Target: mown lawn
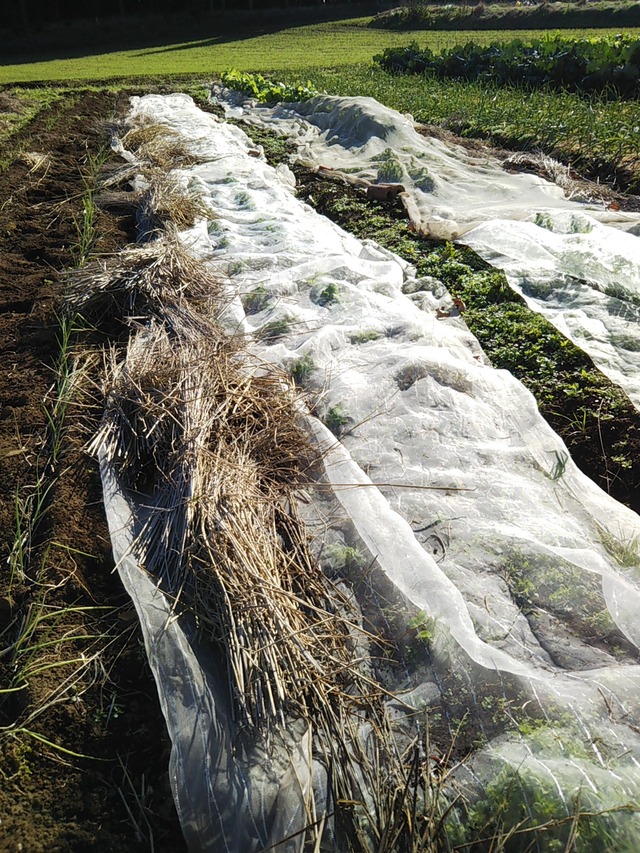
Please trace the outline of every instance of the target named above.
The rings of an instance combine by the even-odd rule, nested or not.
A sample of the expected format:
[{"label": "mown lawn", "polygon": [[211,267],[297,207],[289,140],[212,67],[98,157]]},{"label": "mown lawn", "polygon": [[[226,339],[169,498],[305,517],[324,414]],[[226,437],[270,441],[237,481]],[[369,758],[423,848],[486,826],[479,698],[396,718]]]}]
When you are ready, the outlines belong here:
[{"label": "mown lawn", "polygon": [[[106,80],[121,77],[139,77],[177,74],[213,74],[231,67],[241,70],[282,72],[295,69],[304,75],[306,68],[316,66],[326,68],[370,62],[373,55],[387,47],[404,45],[413,40],[436,51],[471,39],[483,44],[517,35],[504,31],[465,32],[451,31],[427,32],[423,30],[390,32],[366,27],[369,17],[286,28],[259,35],[219,35],[215,23],[203,27],[203,34],[198,40],[136,49],[107,51],[94,55],[66,56],[42,61],[33,55],[26,55],[11,63],[0,65],[0,84],[70,80]],[[610,30],[574,30],[565,32],[579,37],[610,33]],[[543,35],[542,31],[518,31],[517,36],[525,40]],[[627,31],[640,33],[640,29]]]}]

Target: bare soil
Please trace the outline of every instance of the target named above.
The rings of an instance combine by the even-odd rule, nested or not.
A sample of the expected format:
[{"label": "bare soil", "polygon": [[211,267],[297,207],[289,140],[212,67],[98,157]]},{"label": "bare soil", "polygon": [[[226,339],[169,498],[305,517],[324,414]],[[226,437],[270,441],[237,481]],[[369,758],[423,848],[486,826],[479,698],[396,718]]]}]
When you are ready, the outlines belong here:
[{"label": "bare soil", "polygon": [[[65,286],[63,271],[72,265],[82,213],[83,176],[106,139],[96,126],[126,106],[125,95],[83,92],[41,113],[16,142],[22,153],[0,177],[0,560],[0,728],[0,808],[0,851],[105,851],[185,851],[168,783],[169,745],[153,679],[149,670],[133,610],[114,570],[95,463],[82,449],[91,424],[85,410],[69,412],[62,456],[53,470],[47,415],[60,347],[60,312]],[[32,550],[25,556],[24,573],[11,571],[7,560],[16,542],[16,500],[22,504],[42,471],[50,490],[45,501],[46,512],[35,531]],[[96,252],[110,252],[133,240],[133,219],[102,212],[98,216]]]}]

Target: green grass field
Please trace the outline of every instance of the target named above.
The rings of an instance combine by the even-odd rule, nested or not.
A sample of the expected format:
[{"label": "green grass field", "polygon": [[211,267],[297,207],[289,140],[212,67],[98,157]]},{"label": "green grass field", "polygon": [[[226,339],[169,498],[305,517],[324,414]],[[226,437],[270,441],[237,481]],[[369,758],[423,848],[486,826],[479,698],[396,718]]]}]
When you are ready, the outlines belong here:
[{"label": "green grass field", "polygon": [[[304,68],[314,66],[327,68],[369,62],[373,55],[390,46],[404,45],[413,40],[436,51],[470,40],[485,44],[510,36],[504,31],[464,32],[451,31],[427,32],[423,31],[391,32],[367,28],[368,17],[350,20],[287,28],[265,34],[245,37],[215,35],[213,23],[209,33],[194,41],[83,56],[63,57],[41,61],[32,56],[25,56],[21,62],[0,66],[0,84],[15,84],[39,81],[48,82],[78,80],[107,80],[115,78],[194,74],[215,74],[231,67],[241,70],[279,72],[295,69],[304,74]],[[569,32],[577,37],[609,33],[609,30],[574,30]],[[543,36],[542,31],[518,31],[517,36],[523,39]]]},{"label": "green grass field", "polygon": [[[145,79],[167,82],[188,91],[225,70],[257,71],[289,83],[310,81],[318,90],[334,94],[369,95],[400,111],[412,113],[418,121],[442,125],[461,135],[485,138],[501,146],[548,152],[588,175],[613,183],[617,188],[637,192],[640,185],[640,102],[636,100],[609,101],[600,97],[539,90],[525,93],[518,87],[390,74],[372,64],[372,57],[388,46],[406,45],[413,40],[436,51],[472,40],[482,44],[517,36],[522,39],[544,37],[540,31],[430,32],[390,32],[367,27],[368,17],[287,28],[260,35],[203,37],[198,40],[89,55],[24,62],[0,66],[0,85],[11,86],[40,82],[50,86],[22,94],[33,102],[20,116],[6,116],[0,130],[0,142],[42,108],[58,83],[90,81],[96,85],[144,84]],[[607,30],[565,30],[562,35],[580,38],[612,34]],[[9,150],[0,157],[0,165],[12,157]],[[640,29],[626,31],[640,37]],[[60,87],[57,96],[68,97]]]}]

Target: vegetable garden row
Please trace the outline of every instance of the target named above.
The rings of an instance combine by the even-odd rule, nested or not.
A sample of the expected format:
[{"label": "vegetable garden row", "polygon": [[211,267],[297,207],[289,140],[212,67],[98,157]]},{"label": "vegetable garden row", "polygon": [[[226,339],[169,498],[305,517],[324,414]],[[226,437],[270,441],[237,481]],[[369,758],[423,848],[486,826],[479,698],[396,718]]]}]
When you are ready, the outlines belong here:
[{"label": "vegetable garden row", "polygon": [[[595,41],[559,39],[453,48],[440,55],[419,48],[385,51],[377,65],[297,69],[280,77],[228,70],[223,83],[275,108],[271,133],[269,109],[244,105],[248,140],[236,127],[243,99],[230,94],[227,122],[199,80],[161,81],[162,92],[189,89],[203,110],[181,95],[141,98],[118,126],[119,144],[91,139],[79,191],[48,187],[66,144],[46,155],[47,135],[29,139],[26,113],[17,159],[8,143],[1,155],[29,189],[5,181],[0,236],[5,247],[24,226],[26,249],[15,270],[38,264],[39,297],[13,291],[8,269],[2,287],[7,372],[1,450],[3,532],[11,550],[11,576],[1,588],[0,754],[6,785],[0,793],[0,848],[11,850],[182,850],[165,772],[170,748],[140,638],[146,637],[173,743],[172,789],[189,849],[292,850],[383,851],[573,849],[576,853],[635,852],[640,816],[637,595],[640,416],[625,393],[473,250],[419,233],[400,202],[367,198],[366,183],[411,178],[429,197],[445,180],[432,162],[387,140],[365,165],[334,173],[350,123],[372,119],[360,98],[347,98],[335,109],[317,92],[372,96],[431,125],[435,149],[451,147],[460,163],[498,170],[476,142],[465,153],[449,129],[525,148],[540,146],[626,189],[640,186],[640,113],[632,78],[640,57],[640,40],[622,36]],[[36,387],[26,374],[9,387],[32,335],[52,345],[33,362],[57,364],[58,380],[37,430],[20,416],[20,399]],[[111,570],[96,461],[84,454],[68,413],[94,435],[118,567],[131,585],[142,631]],[[48,134],[65,100],[63,136],[87,93],[67,87],[29,95]],[[39,250],[28,231],[30,209],[67,228],[54,263],[78,268],[71,279],[52,272],[49,227]],[[582,184],[566,169],[571,191],[595,194],[587,204],[622,224],[635,199]],[[576,215],[567,234],[543,211],[529,225],[545,240],[588,241],[597,228]],[[313,111],[334,137],[318,161],[291,162],[295,139],[314,147]],[[619,262],[621,290],[607,294],[630,322],[638,311],[627,286],[635,273]],[[177,678],[171,644],[176,638],[195,678]],[[39,299],[50,300],[43,335],[30,312]],[[58,358],[51,311],[67,309]],[[305,415],[312,442],[294,429],[294,411]],[[524,166],[545,173],[544,158],[529,156]],[[589,68],[591,90],[580,88],[580,71]],[[189,701],[199,719],[190,737]],[[636,339],[618,337],[630,353]]]},{"label": "vegetable garden row", "polygon": [[465,80],[477,80],[497,85],[514,84],[526,87],[548,86],[582,92],[605,92],[609,98],[636,97],[640,92],[640,39],[618,35],[608,39],[570,39],[557,35],[525,42],[520,40],[498,41],[486,46],[479,45],[473,41],[442,50],[438,55],[428,48],[421,49],[414,43],[405,48],[389,48],[375,58],[382,68],[390,71],[421,74],[428,73]]}]

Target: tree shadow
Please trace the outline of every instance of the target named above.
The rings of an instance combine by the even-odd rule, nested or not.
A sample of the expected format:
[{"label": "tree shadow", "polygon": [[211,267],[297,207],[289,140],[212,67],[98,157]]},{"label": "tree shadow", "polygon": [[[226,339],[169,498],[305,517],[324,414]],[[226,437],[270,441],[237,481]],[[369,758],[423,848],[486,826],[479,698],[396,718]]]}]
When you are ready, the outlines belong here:
[{"label": "tree shadow", "polygon": [[253,13],[236,13],[224,20],[220,20],[220,13],[176,16],[141,16],[121,17],[60,23],[5,41],[0,36],[0,65],[19,65],[45,61],[81,58],[123,51],[138,51],[137,56],[176,52],[201,47],[212,47],[276,33],[302,26],[320,23],[334,23],[379,12],[377,0],[367,2],[333,6],[321,3],[317,6],[276,9]]}]

